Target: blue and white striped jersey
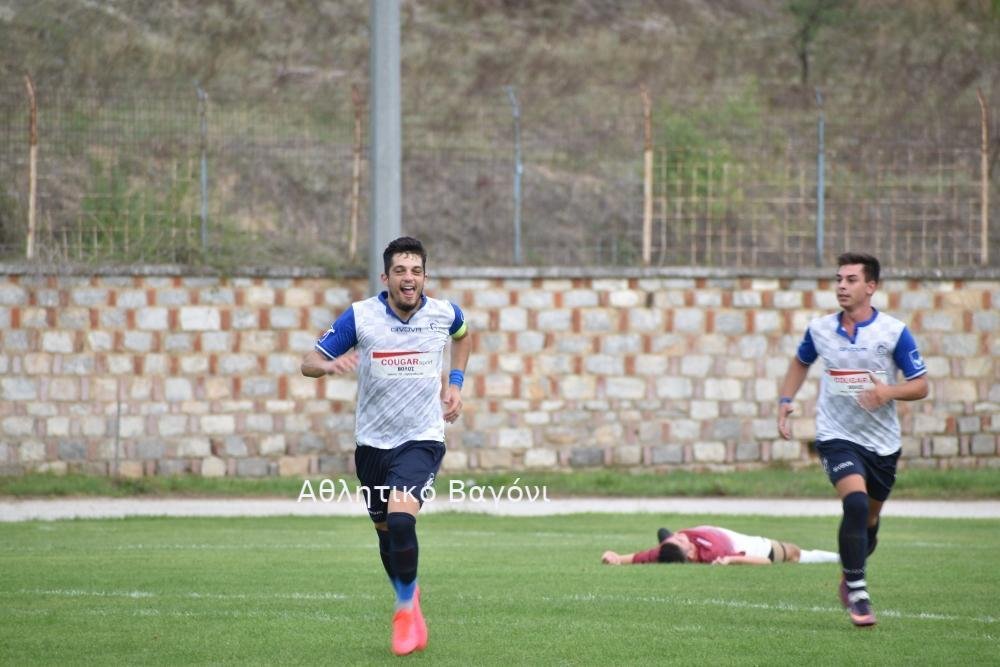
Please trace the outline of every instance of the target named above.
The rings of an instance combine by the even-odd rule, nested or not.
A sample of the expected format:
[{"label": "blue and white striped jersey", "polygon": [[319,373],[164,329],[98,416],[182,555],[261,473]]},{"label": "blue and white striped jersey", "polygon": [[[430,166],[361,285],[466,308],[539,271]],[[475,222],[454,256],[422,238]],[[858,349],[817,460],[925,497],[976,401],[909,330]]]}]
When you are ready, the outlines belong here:
[{"label": "blue and white striped jersey", "polygon": [[849,337],[841,325],[841,312],[812,319],[796,354],[801,363],[810,365],[821,357],[825,368],[817,403],[817,439],[821,441],[833,439],[844,439],[862,446],[880,455],[893,454],[901,448],[900,428],[895,402],[891,401],[871,413],[859,405],[856,398],[857,387],[847,386],[852,382],[863,382],[868,373],[851,373],[851,371],[872,371],[887,384],[896,384],[899,371],[907,381],[924,375],[926,368],[915,341],[904,323],[873,308],[871,319],[856,325],[853,338]]},{"label": "blue and white striped jersey", "polygon": [[357,346],[359,357],[355,437],[357,444],[389,450],[412,440],[444,441],[444,424],[441,397],[443,353],[450,337],[461,338],[466,332],[464,316],[459,307],[447,301],[423,296],[421,305],[406,322],[401,321],[388,305],[386,292],[356,303],[336,320],[314,347],[331,360]]}]

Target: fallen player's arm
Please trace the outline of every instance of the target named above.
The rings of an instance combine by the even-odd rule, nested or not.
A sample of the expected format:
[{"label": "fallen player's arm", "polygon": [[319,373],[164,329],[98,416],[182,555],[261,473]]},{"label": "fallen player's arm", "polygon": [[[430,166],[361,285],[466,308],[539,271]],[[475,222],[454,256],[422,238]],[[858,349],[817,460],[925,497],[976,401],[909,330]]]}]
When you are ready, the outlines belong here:
[{"label": "fallen player's arm", "polygon": [[634,554],[619,554],[613,551],[606,551],[602,556],[602,563],[615,565],[628,564],[633,564],[633,560]]},{"label": "fallen player's arm", "polygon": [[765,557],[757,557],[738,555],[731,555],[717,558],[712,564],[721,565],[768,565],[773,564],[771,560]]}]

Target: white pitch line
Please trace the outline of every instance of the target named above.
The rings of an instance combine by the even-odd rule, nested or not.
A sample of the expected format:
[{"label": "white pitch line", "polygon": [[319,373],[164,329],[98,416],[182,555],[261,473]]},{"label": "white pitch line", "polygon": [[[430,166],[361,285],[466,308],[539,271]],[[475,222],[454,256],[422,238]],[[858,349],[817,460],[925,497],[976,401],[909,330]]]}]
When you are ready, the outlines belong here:
[{"label": "white pitch line", "polygon": [[[333,615],[323,612],[306,612],[300,611],[247,609],[241,610],[209,610],[205,611],[185,610],[165,610],[146,607],[139,609],[82,608],[74,613],[105,618],[132,617],[205,618],[245,618],[269,620],[279,619],[301,621],[301,620],[316,621],[327,623],[336,622],[350,623],[358,622],[359,614],[343,615]],[[52,614],[52,610],[12,608],[4,611],[9,615],[24,616],[48,616]]]},{"label": "white pitch line", "polygon": [[85,590],[79,589],[22,589],[15,591],[0,591],[0,596],[9,597],[19,595],[77,598],[82,597],[117,598],[177,598],[219,600],[294,600],[343,601],[351,599],[362,599],[369,600],[386,598],[372,594],[350,594],[323,592],[307,592],[252,594],[236,593],[232,594],[218,593],[205,593],[194,591],[171,593],[161,593],[145,591]]},{"label": "white pitch line", "polygon": [[[688,606],[719,606],[742,609],[754,609],[767,611],[825,613],[843,613],[840,608],[817,606],[802,606],[785,603],[779,604],[758,603],[741,600],[730,600],[715,598],[694,599],[659,596],[641,596],[590,594],[578,594],[559,597],[542,597],[546,600],[565,600],[573,602],[599,602],[603,601],[624,602],[647,602],[671,604],[682,604]],[[940,620],[966,622],[972,621],[990,625],[998,623],[1000,619],[990,615],[971,617],[931,612],[907,612],[889,609],[879,609],[877,614],[889,617],[914,620]]]},{"label": "white pitch line", "polygon": [[[148,599],[159,598],[176,598],[218,600],[288,600],[347,601],[353,599],[368,600],[383,599],[387,597],[367,594],[350,594],[315,592],[276,594],[223,594],[192,591],[167,594],[144,591],[86,590],[78,589],[21,589],[8,592],[0,591],[0,596],[10,597],[17,595],[81,598],[87,597]],[[797,613],[815,613],[830,614],[843,612],[839,607],[798,605],[787,603],[776,604],[717,598],[693,598],[662,596],[641,596],[585,593],[559,596],[540,596],[541,600],[547,602],[581,602],[590,604],[595,602],[648,603],[693,606],[712,606],[741,609]],[[990,625],[1000,624],[1000,618],[989,615],[977,616],[964,616],[934,612],[911,612],[889,609],[879,609],[878,613],[882,616],[907,620],[935,620],[965,622],[969,621]],[[460,595],[459,599],[472,599],[482,603],[488,599],[481,595]]]},{"label": "white pitch line", "polygon": [[[112,545],[87,545],[76,549],[85,551],[89,554],[96,552],[161,551],[336,551],[341,552],[347,549],[362,550],[372,549],[372,545],[368,542],[352,544],[236,544],[134,544]],[[13,554],[67,552],[66,548],[52,545],[25,547],[13,545],[0,546],[0,553]]]},{"label": "white pitch line", "polygon": [[142,598],[151,598],[158,597],[157,594],[145,591],[113,591],[70,589],[23,589],[16,591],[0,591],[0,595],[12,596],[13,595],[32,595],[60,597],[120,597],[137,599]]}]

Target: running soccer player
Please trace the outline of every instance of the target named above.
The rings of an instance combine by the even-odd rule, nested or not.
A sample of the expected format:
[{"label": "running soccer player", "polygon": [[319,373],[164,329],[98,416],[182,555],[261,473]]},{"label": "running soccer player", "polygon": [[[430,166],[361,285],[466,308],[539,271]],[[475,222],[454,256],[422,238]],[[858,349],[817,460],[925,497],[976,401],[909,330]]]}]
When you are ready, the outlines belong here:
[{"label": "running soccer player", "polygon": [[[855,626],[872,626],[876,621],[865,579],[866,560],[876,548],[880,513],[894,483],[901,446],[900,426],[894,400],[920,400],[928,395],[927,371],[914,339],[904,323],[875,309],[870,302],[879,284],[880,264],[875,257],[865,254],[843,253],[839,258],[835,292],[842,311],[811,320],[781,387],[778,411],[778,429],[783,438],[791,439],[790,417],[794,396],[804,382],[811,364],[822,358],[825,370],[817,402],[816,447],[825,471],[842,502],[843,512],[838,539],[843,574],[839,589],[840,598]],[[900,371],[904,381],[896,382]]]},{"label": "running soccer player", "polygon": [[[445,453],[444,424],[456,421],[462,410],[461,390],[472,343],[462,311],[456,304],[424,296],[426,252],[419,240],[404,236],[391,242],[383,252],[384,272],[381,278],[387,289],[379,295],[355,303],[340,316],[304,357],[300,371],[309,378],[358,371],[355,460],[357,475],[368,496],[368,512],[377,532],[381,561],[397,595],[393,619],[391,649],[398,656],[425,649],[429,637],[420,606],[420,592],[417,585],[418,543],[415,527],[425,488],[432,485]],[[442,357],[449,340],[452,344],[449,380],[442,393]]]},{"label": "running soccer player", "polygon": [[791,542],[782,542],[763,537],[747,535],[721,527],[705,525],[672,532],[665,528],[660,528],[657,533],[658,546],[647,550],[629,554],[619,554],[613,551],[606,551],[602,556],[602,563],[612,565],[662,563],[700,563],[722,565],[766,565],[783,562],[800,563],[818,563],[839,562],[837,553],[819,550],[804,550]]}]

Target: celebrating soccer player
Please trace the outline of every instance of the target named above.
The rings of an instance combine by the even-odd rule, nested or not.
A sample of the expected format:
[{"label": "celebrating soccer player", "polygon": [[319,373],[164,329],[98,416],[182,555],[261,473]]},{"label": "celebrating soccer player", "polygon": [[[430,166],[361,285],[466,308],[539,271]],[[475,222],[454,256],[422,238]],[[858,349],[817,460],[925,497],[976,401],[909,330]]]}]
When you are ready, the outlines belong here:
[{"label": "celebrating soccer player", "polygon": [[[865,563],[876,547],[880,512],[893,486],[901,446],[900,427],[894,400],[920,400],[929,394],[925,367],[915,341],[904,323],[875,309],[870,302],[879,284],[879,261],[871,255],[846,253],[839,256],[835,291],[842,311],[811,320],[781,387],[778,412],[778,429],[784,439],[791,439],[790,417],[794,396],[805,380],[810,365],[821,357],[825,369],[817,403],[816,444],[824,469],[844,506],[838,539],[843,574],[839,590],[840,598],[855,626],[872,626],[876,621],[865,579]],[[904,381],[896,381],[900,371]]]},{"label": "celebrating soccer player", "polygon": [[[424,296],[426,253],[419,240],[403,236],[389,244],[383,254],[384,274],[380,277],[388,289],[375,297],[355,303],[338,318],[302,361],[301,372],[309,378],[358,370],[355,461],[358,478],[368,494],[368,512],[376,527],[382,563],[396,592],[396,607],[392,624],[392,651],[398,656],[425,649],[429,637],[420,606],[420,593],[417,583],[418,545],[415,527],[425,488],[431,485],[444,457],[444,422],[455,422],[462,410],[461,390],[472,341],[462,312],[456,304]],[[442,357],[450,338],[452,342],[450,380],[442,395]]]}]

